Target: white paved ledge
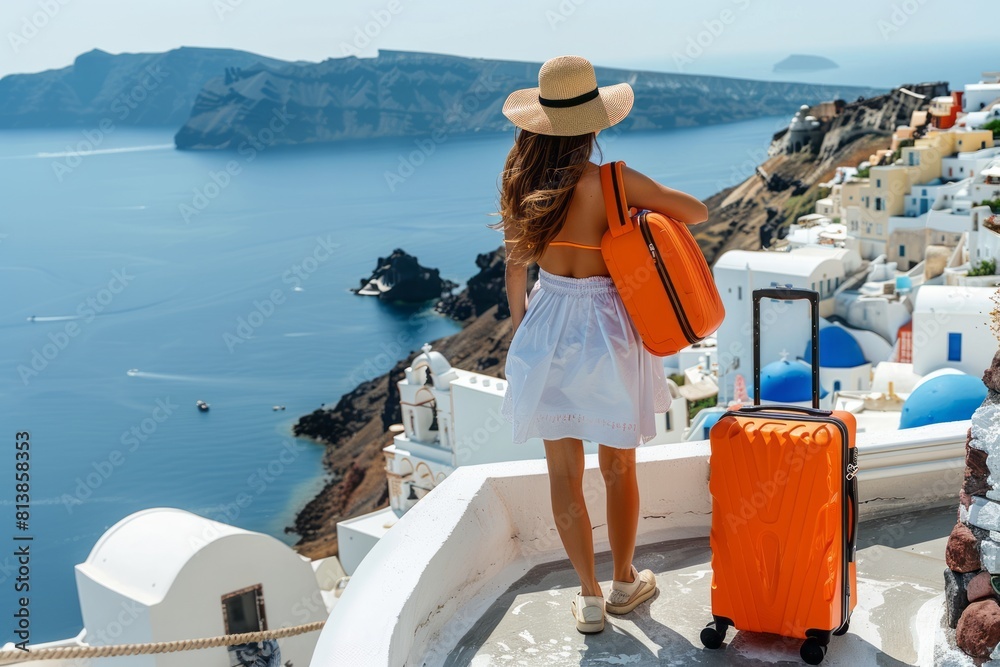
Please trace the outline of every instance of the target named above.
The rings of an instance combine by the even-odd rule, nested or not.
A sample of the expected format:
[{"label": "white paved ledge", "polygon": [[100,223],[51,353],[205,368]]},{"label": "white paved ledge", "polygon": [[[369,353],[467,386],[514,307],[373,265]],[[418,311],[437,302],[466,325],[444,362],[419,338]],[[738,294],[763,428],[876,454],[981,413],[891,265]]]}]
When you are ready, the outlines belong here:
[{"label": "white paved ledge", "polygon": [[[504,591],[537,564],[564,557],[551,514],[545,460],[532,460],[461,467],[419,502],[377,544],[359,566],[322,631],[310,667],[422,665],[430,646],[453,646]],[[861,519],[869,519],[910,509],[953,503],[963,475],[964,448],[969,421],[884,433],[859,433]],[[709,447],[707,441],[642,447],[637,451],[641,500],[638,544],[707,536],[710,524],[710,498],[707,487]],[[587,456],[584,483],[597,551],[607,550],[604,491],[596,454]]]}]

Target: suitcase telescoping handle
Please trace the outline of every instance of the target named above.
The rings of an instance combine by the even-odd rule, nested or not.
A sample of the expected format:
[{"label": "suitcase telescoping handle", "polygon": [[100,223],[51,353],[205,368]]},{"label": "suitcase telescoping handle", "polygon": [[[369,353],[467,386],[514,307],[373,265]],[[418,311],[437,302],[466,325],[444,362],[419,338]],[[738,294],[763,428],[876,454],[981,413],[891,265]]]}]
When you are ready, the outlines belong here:
[{"label": "suitcase telescoping handle", "polygon": [[811,315],[812,388],[812,397],[813,409],[819,409],[820,391],[819,352],[819,296],[818,291],[800,288],[770,288],[757,289],[752,292],[753,308],[752,314],[753,334],[753,344],[754,406],[760,406],[760,376],[761,370],[760,347],[760,302],[764,298],[788,301],[795,300],[809,300]]}]

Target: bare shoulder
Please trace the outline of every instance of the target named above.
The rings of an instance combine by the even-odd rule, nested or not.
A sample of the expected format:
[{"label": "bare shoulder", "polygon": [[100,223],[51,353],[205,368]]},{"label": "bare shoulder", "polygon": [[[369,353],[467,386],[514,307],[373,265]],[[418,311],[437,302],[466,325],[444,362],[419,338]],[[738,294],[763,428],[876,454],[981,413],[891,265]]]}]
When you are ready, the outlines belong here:
[{"label": "bare shoulder", "polygon": [[660,185],[645,174],[623,164],[622,171],[622,175],[625,182],[625,188],[627,192],[637,189],[647,189]]}]

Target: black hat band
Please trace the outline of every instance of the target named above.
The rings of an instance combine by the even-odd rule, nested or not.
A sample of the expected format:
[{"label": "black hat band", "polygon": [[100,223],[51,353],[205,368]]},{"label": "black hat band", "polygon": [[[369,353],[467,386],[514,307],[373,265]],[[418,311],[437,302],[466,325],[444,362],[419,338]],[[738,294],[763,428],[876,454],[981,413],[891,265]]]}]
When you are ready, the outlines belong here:
[{"label": "black hat band", "polygon": [[591,91],[575,97],[566,99],[553,99],[543,98],[540,94],[538,98],[539,102],[542,106],[553,108],[564,108],[578,106],[599,97],[599,89],[596,88]]}]

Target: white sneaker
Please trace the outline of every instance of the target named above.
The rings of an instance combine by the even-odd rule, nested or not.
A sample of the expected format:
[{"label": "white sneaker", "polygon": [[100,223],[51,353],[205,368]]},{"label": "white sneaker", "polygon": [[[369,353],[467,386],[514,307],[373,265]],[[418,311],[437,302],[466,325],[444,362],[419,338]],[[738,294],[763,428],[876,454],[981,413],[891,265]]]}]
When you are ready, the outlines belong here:
[{"label": "white sneaker", "polygon": [[612,589],[606,604],[606,612],[618,615],[625,614],[631,611],[637,606],[654,595],[657,588],[655,576],[651,570],[645,569],[639,573],[633,565],[631,569],[634,578],[632,582],[625,582],[616,580],[612,580]]},{"label": "white sneaker", "polygon": [[605,623],[605,602],[603,596],[587,596],[577,593],[572,604],[572,611],[575,618],[577,630],[582,633],[595,633],[603,630]]}]

